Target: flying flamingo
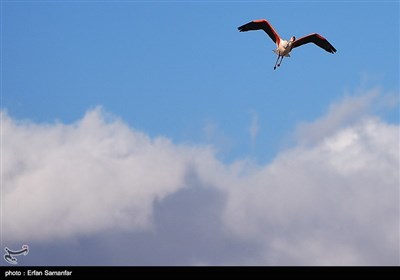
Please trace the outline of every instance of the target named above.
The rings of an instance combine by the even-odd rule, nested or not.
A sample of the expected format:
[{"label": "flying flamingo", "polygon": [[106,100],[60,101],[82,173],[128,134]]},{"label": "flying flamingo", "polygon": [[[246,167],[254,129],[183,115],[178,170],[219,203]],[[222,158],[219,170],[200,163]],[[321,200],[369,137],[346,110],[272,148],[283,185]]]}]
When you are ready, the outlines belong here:
[{"label": "flying flamingo", "polygon": [[[274,68],[274,71],[278,65],[279,67],[284,57],[290,57],[290,53],[292,49],[308,43],[313,43],[322,48],[328,52],[334,54],[336,50],[324,37],[316,33],[311,34],[300,38],[296,40],[295,36],[292,36],[289,41],[282,39],[268,21],[264,19],[254,20],[237,28],[241,32],[253,30],[264,30],[274,42],[277,46],[276,50],[272,50],[278,55]],[[281,58],[280,62],[278,64],[279,58]]]}]

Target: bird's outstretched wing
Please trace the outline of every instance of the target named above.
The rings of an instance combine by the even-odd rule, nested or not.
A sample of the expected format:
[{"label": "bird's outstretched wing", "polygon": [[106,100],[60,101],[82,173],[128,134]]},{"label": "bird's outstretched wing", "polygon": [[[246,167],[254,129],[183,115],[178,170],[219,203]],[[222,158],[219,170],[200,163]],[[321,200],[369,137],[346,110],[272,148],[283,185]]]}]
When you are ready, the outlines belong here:
[{"label": "bird's outstretched wing", "polygon": [[314,33],[300,38],[294,41],[292,45],[292,48],[295,48],[308,43],[313,43],[322,48],[328,52],[332,53],[332,54],[336,52],[337,50],[329,43],[327,39],[316,33]]},{"label": "bird's outstretched wing", "polygon": [[250,22],[239,27],[238,26],[238,30],[241,32],[253,30],[264,30],[274,42],[275,42],[278,46],[280,41],[280,37],[269,22],[268,21],[264,19],[259,19],[261,20],[254,20]]}]

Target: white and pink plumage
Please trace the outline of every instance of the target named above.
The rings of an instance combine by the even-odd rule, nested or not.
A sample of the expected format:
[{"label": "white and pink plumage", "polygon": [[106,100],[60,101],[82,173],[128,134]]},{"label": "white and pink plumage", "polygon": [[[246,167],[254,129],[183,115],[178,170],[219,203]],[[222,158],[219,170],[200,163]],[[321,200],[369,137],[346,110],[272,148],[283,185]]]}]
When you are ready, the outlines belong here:
[{"label": "white and pink plumage", "polygon": [[[278,56],[275,64],[274,69],[278,66],[279,67],[284,57],[290,57],[290,52],[295,48],[308,43],[313,43],[330,53],[335,53],[336,49],[325,38],[319,34],[315,33],[297,39],[293,36],[288,40],[283,40],[268,21],[264,19],[254,20],[237,28],[241,32],[253,30],[264,30],[269,36],[273,40],[277,47],[274,51]],[[281,59],[279,62],[279,57]]]}]

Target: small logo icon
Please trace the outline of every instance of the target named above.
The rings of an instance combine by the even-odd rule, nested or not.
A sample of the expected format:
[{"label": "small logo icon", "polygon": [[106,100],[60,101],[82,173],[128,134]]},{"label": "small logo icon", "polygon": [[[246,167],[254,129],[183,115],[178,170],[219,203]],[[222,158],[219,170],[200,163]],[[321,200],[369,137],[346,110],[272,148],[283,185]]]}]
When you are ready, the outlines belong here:
[{"label": "small logo icon", "polygon": [[11,250],[7,247],[6,247],[3,249],[7,252],[4,255],[4,260],[10,264],[14,265],[18,264],[17,262],[17,258],[13,257],[16,256],[22,255],[26,256],[29,252],[29,246],[27,245],[23,245],[21,250],[15,251]]}]

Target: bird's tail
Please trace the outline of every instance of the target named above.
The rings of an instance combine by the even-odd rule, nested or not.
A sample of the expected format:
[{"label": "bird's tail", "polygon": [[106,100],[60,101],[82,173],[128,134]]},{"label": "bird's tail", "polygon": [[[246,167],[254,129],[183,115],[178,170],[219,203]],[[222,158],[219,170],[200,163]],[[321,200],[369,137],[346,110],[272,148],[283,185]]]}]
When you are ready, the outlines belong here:
[{"label": "bird's tail", "polygon": [[[280,55],[279,51],[276,49],[277,50],[272,50],[275,54]],[[290,54],[289,53],[284,56],[286,57],[290,57]]]}]

